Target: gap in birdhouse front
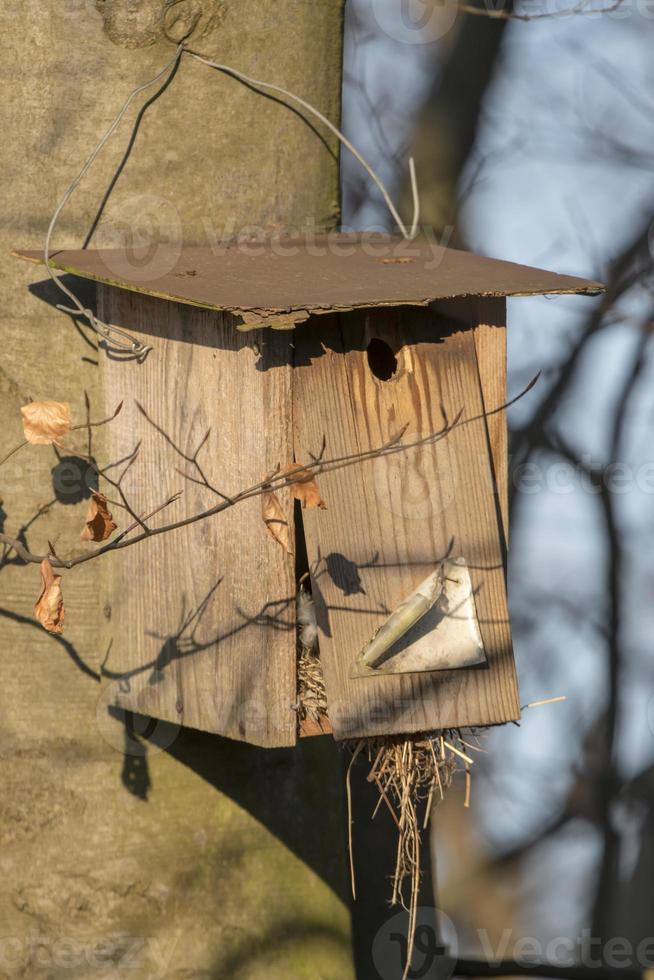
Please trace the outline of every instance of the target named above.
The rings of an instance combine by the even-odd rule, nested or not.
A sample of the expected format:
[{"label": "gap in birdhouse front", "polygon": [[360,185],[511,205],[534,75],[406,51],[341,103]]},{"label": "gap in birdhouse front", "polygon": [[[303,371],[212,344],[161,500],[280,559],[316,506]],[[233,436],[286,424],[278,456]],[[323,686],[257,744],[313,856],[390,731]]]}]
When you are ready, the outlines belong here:
[{"label": "gap in birdhouse front", "polygon": [[397,358],[389,344],[378,338],[372,338],[367,347],[367,358],[369,367],[374,376],[383,381],[388,381],[396,374],[398,366]]},{"label": "gap in birdhouse front", "polygon": [[296,703],[298,736],[306,737],[332,733],[332,729],[328,716],[326,692],[318,643],[318,631],[315,604],[312,596],[309,563],[304,532],[301,503],[296,499],[294,506],[295,540],[295,567],[297,587],[297,660]]},{"label": "gap in birdhouse front", "polygon": [[[351,771],[357,761],[367,760],[366,780],[376,787],[379,795],[373,818],[381,808],[386,808],[397,828],[396,866],[387,868],[391,879],[390,905],[406,909],[409,916],[407,969],[412,960],[420,898],[421,858],[430,815],[435,804],[442,799],[458,772],[466,778],[464,806],[469,807],[473,753],[483,751],[479,743],[482,729],[449,729],[348,739],[341,743],[349,758],[346,779],[350,865],[352,892],[356,898],[356,857],[352,845],[352,798]],[[296,702],[298,736],[302,737],[333,733],[328,711],[328,703],[318,642],[318,622],[311,587],[310,567],[300,500],[295,502],[294,513],[295,535],[295,569],[297,585],[297,673]],[[389,346],[376,341],[388,349],[395,360]]]}]

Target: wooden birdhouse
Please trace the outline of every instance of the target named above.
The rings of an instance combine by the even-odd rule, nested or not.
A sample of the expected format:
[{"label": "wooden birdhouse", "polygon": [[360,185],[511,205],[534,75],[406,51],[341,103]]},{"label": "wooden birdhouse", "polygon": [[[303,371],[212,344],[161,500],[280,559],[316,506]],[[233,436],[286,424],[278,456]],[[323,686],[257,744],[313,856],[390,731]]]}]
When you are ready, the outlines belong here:
[{"label": "wooden birdhouse", "polygon": [[[331,730],[337,739],[497,724],[520,718],[505,582],[507,539],[506,296],[600,292],[600,284],[444,248],[377,237],[336,237],[219,248],[157,249],[144,266],[123,250],[63,251],[51,256],[54,267],[98,283],[98,316],[153,348],[142,363],[104,359],[106,409],[126,401],[120,423],[109,427],[109,459],[126,461],[140,448],[123,484],[137,513],[146,515],[180,489],[185,492],[147,525],[180,522],[179,528],[116,554],[112,560],[113,585],[107,596],[113,634],[109,665],[119,707],[264,746],[292,746],[298,734],[296,597],[303,568],[308,567]],[[287,533],[287,548],[265,531],[259,497],[234,504],[210,519],[184,525],[185,517],[226,501],[290,463],[308,464],[316,460],[340,460],[317,477],[325,508],[301,509],[288,486],[277,493]]]}]

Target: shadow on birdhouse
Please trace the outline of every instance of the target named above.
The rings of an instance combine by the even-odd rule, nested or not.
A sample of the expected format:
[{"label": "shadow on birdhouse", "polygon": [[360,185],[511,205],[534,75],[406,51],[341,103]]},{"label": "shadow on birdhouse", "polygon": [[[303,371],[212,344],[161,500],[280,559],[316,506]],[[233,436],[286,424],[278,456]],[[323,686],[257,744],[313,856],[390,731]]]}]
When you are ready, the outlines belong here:
[{"label": "shadow on birdhouse", "polygon": [[[105,359],[104,384],[108,409],[124,398],[123,422],[109,433],[111,457],[123,458],[142,437],[141,466],[128,490],[144,513],[154,500],[177,490],[188,470],[170,458],[172,444],[188,458],[210,429],[203,458],[207,484],[191,480],[167,516],[170,521],[211,506],[211,492],[228,497],[289,462],[307,463],[324,452],[332,459],[357,457],[358,462],[320,475],[320,492],[328,507],[303,511],[302,521],[290,526],[288,550],[262,531],[260,500],[248,500],[210,520],[190,525],[114,555],[112,675],[121,677],[118,707],[265,746],[292,745],[298,736],[297,551],[306,553],[317,626],[324,720],[306,728],[347,739],[505,723],[520,718],[505,582],[508,517],[506,395],[506,296],[600,292],[596,283],[438,247],[385,237],[346,236],[232,247],[160,249],[145,269],[124,250],[60,252],[51,257],[54,267],[97,282],[100,317],[154,347],[143,364]],[[290,488],[278,493],[283,510],[293,515]],[[155,421],[145,432],[137,401]],[[295,528],[304,540],[295,548]]]}]

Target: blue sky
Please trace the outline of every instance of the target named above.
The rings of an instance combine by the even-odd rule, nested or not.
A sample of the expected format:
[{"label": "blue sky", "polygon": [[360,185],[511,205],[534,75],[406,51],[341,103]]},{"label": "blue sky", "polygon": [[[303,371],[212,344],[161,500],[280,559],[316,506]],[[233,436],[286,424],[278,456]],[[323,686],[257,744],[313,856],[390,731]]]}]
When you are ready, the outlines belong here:
[{"label": "blue sky", "polygon": [[[469,248],[480,253],[603,280],[610,263],[653,207],[654,65],[651,58],[654,16],[644,16],[631,4],[615,14],[556,18],[510,25],[496,80],[486,99],[476,154],[484,161],[461,216]],[[490,847],[500,849],[532,833],[565,796],[579,752],[580,734],[591,724],[605,698],[605,657],[597,626],[604,619],[604,548],[597,499],[576,483],[569,494],[545,489],[527,500],[511,547],[510,594],[523,701],[566,693],[569,702],[528,712],[520,730],[511,725],[489,738],[493,764],[481,786],[481,802],[474,813],[479,833]],[[350,0],[346,55],[344,125],[347,134],[392,185],[406,163],[413,118],[438,67],[449,36],[424,44],[406,43],[377,15],[382,0]],[[654,763],[654,658],[651,653],[654,618],[654,565],[651,558],[654,532],[654,494],[636,489],[619,496],[619,520],[629,556],[624,643],[627,654],[621,718],[620,763],[626,776]],[[571,398],[557,411],[556,423],[569,442],[597,463],[608,462],[607,430],[617,391],[639,336],[635,322],[652,296],[631,296],[623,321],[603,331],[589,348]],[[594,299],[562,297],[555,299],[514,299],[509,304],[509,386],[516,393],[538,370],[545,372],[539,389],[511,410],[510,423],[517,426],[529,416],[574,341]],[[567,934],[574,923],[583,924],[598,842],[592,827],[577,823],[556,843],[535,854],[537,889],[526,888],[525,907],[533,935]],[[654,459],[654,390],[650,360],[634,401],[624,461],[637,473]],[[361,178],[352,162],[344,159],[344,222],[360,228],[386,226],[386,209],[373,191],[364,206],[353,212],[353,192]],[[550,600],[559,594],[568,600],[565,608]]]}]

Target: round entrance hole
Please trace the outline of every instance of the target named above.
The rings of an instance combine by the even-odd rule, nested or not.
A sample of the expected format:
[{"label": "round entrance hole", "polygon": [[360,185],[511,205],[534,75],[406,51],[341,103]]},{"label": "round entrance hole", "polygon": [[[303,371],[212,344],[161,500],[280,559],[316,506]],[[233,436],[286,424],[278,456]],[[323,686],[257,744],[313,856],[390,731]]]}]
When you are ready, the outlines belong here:
[{"label": "round entrance hole", "polygon": [[382,340],[377,338],[372,338],[367,347],[367,354],[368,364],[371,371],[377,378],[383,381],[387,381],[391,379],[397,371],[398,365],[397,358],[390,346]]}]

